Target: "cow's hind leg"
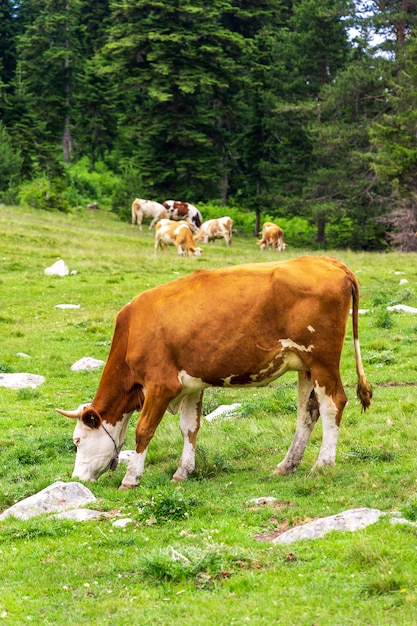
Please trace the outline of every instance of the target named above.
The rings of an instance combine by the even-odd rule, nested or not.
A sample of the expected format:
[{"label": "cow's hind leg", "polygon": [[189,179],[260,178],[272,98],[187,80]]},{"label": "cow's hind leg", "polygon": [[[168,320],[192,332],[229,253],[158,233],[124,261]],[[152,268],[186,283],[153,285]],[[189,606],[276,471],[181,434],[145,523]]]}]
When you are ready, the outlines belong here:
[{"label": "cow's hind leg", "polygon": [[196,440],[200,425],[201,412],[203,395],[203,391],[199,391],[185,396],[182,405],[180,419],[180,428],[183,438],[184,444],[179,466],[172,479],[175,482],[183,481],[195,470],[195,456]]},{"label": "cow's hind leg", "polygon": [[174,393],[170,393],[168,389],[157,386],[150,386],[146,388],[145,401],[136,428],[136,450],[129,462],[126,473],[121,484],[120,489],[127,489],[135,487],[138,485],[143,473],[146,455],[149,443],[153,436],[170,402],[178,392]]},{"label": "cow's hind leg", "polygon": [[318,399],[322,421],[323,437],[318,459],[312,469],[325,466],[331,466],[335,465],[336,451],[339,432],[339,427],[343,411],[347,400],[340,377],[333,386],[328,385],[320,386],[316,383],[315,390]]},{"label": "cow's hind leg", "polygon": [[299,372],[298,377],[298,405],[296,430],[293,441],[284,459],[277,466],[275,470],[275,474],[285,474],[294,471],[301,461],[315,424],[319,416],[318,403],[313,389],[313,385],[304,372]]}]

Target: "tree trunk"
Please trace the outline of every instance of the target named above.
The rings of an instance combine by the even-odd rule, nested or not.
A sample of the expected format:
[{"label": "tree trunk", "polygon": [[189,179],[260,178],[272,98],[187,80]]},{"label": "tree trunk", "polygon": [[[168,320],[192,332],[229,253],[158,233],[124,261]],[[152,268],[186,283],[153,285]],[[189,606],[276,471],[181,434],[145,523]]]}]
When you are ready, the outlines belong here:
[{"label": "tree trunk", "polygon": [[64,162],[67,164],[71,162],[73,149],[73,139],[72,134],[70,128],[70,123],[69,118],[70,117],[66,116],[64,126],[62,142],[62,146]]}]

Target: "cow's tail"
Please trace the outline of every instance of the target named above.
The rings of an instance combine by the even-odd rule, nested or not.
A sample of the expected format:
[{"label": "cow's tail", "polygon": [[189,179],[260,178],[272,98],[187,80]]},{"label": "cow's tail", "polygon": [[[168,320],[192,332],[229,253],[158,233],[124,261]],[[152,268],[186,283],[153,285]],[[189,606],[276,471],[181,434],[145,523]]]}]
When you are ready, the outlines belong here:
[{"label": "cow's tail", "polygon": [[362,408],[365,412],[370,405],[373,394],[372,387],[366,377],[362,361],[360,348],[358,328],[359,304],[359,285],[356,278],[352,273],[352,320],[353,334],[356,368],[358,381],[357,386],[357,396],[362,404]]}]

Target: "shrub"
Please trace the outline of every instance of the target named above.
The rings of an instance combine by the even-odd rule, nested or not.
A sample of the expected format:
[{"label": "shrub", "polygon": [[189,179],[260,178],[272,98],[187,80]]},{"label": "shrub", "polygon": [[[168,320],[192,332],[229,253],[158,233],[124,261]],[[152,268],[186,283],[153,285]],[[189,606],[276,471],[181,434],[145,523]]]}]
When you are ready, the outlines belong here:
[{"label": "shrub", "polygon": [[20,202],[36,209],[66,212],[70,211],[70,205],[64,196],[65,182],[60,179],[55,179],[51,180],[46,177],[39,177],[29,182],[25,183],[20,187],[19,194],[19,200]]},{"label": "shrub", "polygon": [[96,202],[100,208],[109,209],[111,196],[118,183],[118,177],[108,169],[106,165],[102,163],[97,163],[94,171],[89,171],[87,159],[82,159],[75,164],[68,166],[67,171],[69,184],[65,192],[65,197],[72,206],[85,206],[91,203]]},{"label": "shrub", "polygon": [[[145,197],[146,199],[147,193],[142,187],[141,174],[132,166],[130,165],[125,167],[118,181],[114,187],[111,198],[111,210],[119,216],[121,220],[131,221],[131,206],[134,199],[140,197]],[[156,198],[148,198],[152,200]]]}]

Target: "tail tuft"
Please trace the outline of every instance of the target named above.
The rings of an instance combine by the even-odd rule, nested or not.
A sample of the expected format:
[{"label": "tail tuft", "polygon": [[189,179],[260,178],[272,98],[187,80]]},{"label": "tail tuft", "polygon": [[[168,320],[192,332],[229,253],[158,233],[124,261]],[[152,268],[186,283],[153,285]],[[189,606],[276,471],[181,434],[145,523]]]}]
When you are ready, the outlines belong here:
[{"label": "tail tuft", "polygon": [[370,406],[373,393],[372,387],[364,375],[361,375],[358,380],[357,389],[357,395],[362,405],[363,412]]}]

